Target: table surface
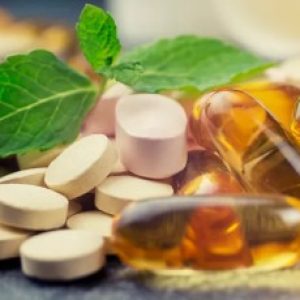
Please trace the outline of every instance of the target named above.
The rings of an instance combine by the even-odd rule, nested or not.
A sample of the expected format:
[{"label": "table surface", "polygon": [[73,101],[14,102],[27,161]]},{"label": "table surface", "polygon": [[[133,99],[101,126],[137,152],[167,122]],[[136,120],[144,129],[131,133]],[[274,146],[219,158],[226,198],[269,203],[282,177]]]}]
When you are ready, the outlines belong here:
[{"label": "table surface", "polygon": [[14,299],[23,300],[55,300],[59,299],[68,300],[97,300],[102,299],[115,300],[135,300],[139,299],[152,300],[175,300],[179,299],[194,300],[242,300],[270,300],[300,300],[300,290],[294,292],[265,288],[240,288],[204,291],[194,290],[176,290],[174,286],[166,288],[159,289],[145,283],[136,276],[128,276],[119,262],[115,259],[109,259],[107,266],[104,270],[88,278],[69,283],[47,283],[27,278],[21,274],[18,260],[9,261],[1,264],[0,271],[0,299],[10,300]]}]

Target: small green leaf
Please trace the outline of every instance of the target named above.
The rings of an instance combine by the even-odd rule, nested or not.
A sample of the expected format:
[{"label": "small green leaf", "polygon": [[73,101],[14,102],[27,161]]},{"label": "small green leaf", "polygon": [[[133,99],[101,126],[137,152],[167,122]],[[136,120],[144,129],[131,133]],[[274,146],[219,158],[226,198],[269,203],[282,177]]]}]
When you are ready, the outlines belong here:
[{"label": "small green leaf", "polygon": [[42,50],[38,50],[26,55],[18,55],[9,57],[5,62],[0,65],[0,156],[3,157],[36,149],[46,149],[61,143],[69,142],[75,138],[79,132],[82,121],[84,117],[96,100],[96,89],[87,78],[77,73],[71,69],[49,52]]},{"label": "small green leaf", "polygon": [[[172,39],[164,39],[150,45],[140,47],[124,55],[119,64],[103,71],[107,77],[113,78],[130,86],[137,91],[148,92],[158,92],[162,90],[167,90],[189,88],[194,88],[203,91],[238,81],[257,74],[261,72],[271,65],[269,62],[250,53],[215,39],[209,38],[203,38],[195,36],[182,36]],[[134,68],[131,66],[139,66]]]},{"label": "small green leaf", "polygon": [[96,72],[101,72],[102,68],[110,66],[119,53],[121,48],[119,40],[117,36],[117,32],[115,23],[112,17],[106,12],[100,8],[90,4],[87,4],[82,11],[76,27],[81,49],[88,61]]}]

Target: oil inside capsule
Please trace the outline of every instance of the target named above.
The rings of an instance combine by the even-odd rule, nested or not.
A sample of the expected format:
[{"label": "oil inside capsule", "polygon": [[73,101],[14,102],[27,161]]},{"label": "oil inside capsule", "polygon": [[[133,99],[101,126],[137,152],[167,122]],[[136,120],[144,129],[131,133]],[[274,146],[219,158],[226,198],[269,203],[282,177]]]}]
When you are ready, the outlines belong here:
[{"label": "oil inside capsule", "polygon": [[[221,90],[205,96],[204,101],[195,105],[195,112],[201,107],[201,114],[198,119],[193,118],[193,122],[197,122],[199,127],[203,128],[210,140],[210,147],[214,147],[221,157],[239,177],[249,191],[261,193],[282,193],[293,196],[300,197],[300,151],[293,138],[287,131],[283,129],[267,110],[264,109],[256,99],[241,91],[233,90]],[[202,133],[194,128],[193,134],[197,137]]]},{"label": "oil inside capsule", "polygon": [[299,262],[300,244],[300,218],[299,203],[295,198],[280,196],[253,196],[249,195],[233,196],[214,196],[202,196],[176,197],[147,200],[132,205],[125,209],[115,222],[112,243],[114,249],[123,262],[135,268],[143,270],[172,270],[176,269],[207,270],[226,270],[259,266],[275,265],[279,268],[295,265]]},{"label": "oil inside capsule", "polygon": [[209,151],[203,150],[193,150],[188,152],[188,160],[184,169],[172,178],[174,190],[176,194],[181,195],[220,194],[240,194],[244,192],[244,189],[240,183],[228,169],[219,157],[215,154]]}]

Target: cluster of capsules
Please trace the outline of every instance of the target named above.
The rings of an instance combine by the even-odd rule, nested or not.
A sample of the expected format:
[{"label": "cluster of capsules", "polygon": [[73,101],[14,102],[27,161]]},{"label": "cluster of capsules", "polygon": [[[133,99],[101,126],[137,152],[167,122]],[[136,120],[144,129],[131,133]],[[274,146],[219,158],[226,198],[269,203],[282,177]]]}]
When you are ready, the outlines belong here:
[{"label": "cluster of capsules", "polygon": [[190,147],[186,167],[171,178],[172,183],[176,196],[146,200],[128,206],[115,220],[112,241],[113,248],[124,263],[139,269],[149,270],[166,269],[222,270],[246,267],[263,267],[282,268],[296,265],[300,258],[300,201],[300,148],[299,105],[297,101],[300,91],[296,87],[266,82],[260,83],[249,83],[213,91],[205,95],[193,105],[189,121],[190,136],[196,141],[197,147]]}]

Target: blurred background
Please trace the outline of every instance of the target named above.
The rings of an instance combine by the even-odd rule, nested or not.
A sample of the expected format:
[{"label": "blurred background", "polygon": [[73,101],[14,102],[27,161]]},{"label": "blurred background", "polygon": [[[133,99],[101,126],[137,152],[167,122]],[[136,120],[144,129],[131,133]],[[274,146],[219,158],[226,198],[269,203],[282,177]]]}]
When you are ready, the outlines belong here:
[{"label": "blurred background", "polygon": [[[161,37],[189,33],[214,36],[229,40],[269,58],[282,59],[300,54],[300,0],[162,0],[89,0],[88,2],[96,4],[110,10],[118,23],[121,38],[125,47],[153,40]],[[2,11],[0,15],[0,56],[25,50],[32,47],[43,46],[62,55],[74,54],[75,44],[72,29],[82,7],[87,1],[83,0],[53,0],[49,1],[37,0],[0,0],[0,7]]]}]

